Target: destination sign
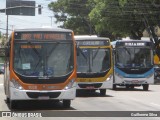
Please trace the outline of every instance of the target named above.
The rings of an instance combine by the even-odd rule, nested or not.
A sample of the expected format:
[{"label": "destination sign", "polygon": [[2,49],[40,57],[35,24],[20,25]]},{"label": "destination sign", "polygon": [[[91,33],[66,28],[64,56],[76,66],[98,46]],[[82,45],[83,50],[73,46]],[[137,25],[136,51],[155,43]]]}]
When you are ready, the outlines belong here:
[{"label": "destination sign", "polygon": [[150,42],[117,42],[116,44],[117,48],[119,46],[130,46],[134,47],[132,46],[136,47],[137,46],[138,47],[139,46],[143,47],[141,46],[152,46],[152,43]]},{"label": "destination sign", "polygon": [[79,40],[81,41],[76,41],[78,46],[107,46],[105,45],[109,46],[110,44],[108,40],[100,40],[102,41],[95,40],[91,40],[93,41],[89,40],[87,41],[86,39],[85,41]]},{"label": "destination sign", "polygon": [[15,40],[71,40],[71,33],[60,33],[54,32],[50,33],[52,32],[47,33],[41,32],[37,32],[33,33],[29,32],[16,32],[15,35]]},{"label": "destination sign", "polygon": [[40,45],[21,45],[21,48],[27,48],[25,49],[30,48],[42,48],[42,46]]},{"label": "destination sign", "polygon": [[145,43],[125,43],[125,46],[145,46]]}]

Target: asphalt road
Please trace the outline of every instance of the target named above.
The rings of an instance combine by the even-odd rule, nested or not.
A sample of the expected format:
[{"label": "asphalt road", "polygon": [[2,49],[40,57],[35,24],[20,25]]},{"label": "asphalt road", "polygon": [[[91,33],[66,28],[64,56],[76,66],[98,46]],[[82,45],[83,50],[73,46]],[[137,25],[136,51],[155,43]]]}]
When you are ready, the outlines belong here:
[{"label": "asphalt road", "polygon": [[[27,101],[19,102],[18,109],[11,112],[25,113],[32,112],[38,113],[43,115],[58,116],[56,117],[46,117],[45,119],[68,120],[73,120],[77,119],[82,120],[107,120],[105,119],[112,120],[159,120],[160,118],[160,117],[153,117],[157,112],[160,116],[160,85],[156,84],[157,85],[150,85],[149,87],[149,91],[144,91],[143,92],[142,87],[136,87],[135,89],[131,90],[127,90],[124,88],[119,88],[116,90],[107,90],[106,95],[101,97],[98,91],[94,92],[78,92],[77,95],[76,99],[72,101],[71,106],[71,108],[67,109],[62,108],[62,103],[59,102],[59,103],[51,101]],[[5,101],[5,97],[3,87],[3,77],[4,76],[0,75],[0,111],[11,111]],[[152,117],[140,117],[140,115],[144,112],[147,114],[151,112],[153,112],[154,113]],[[3,120],[7,119],[8,120],[12,118],[4,117],[0,117],[0,120],[2,119]],[[15,119],[13,120],[21,119],[25,119],[20,117],[15,117],[11,119]],[[45,118],[30,118],[33,119],[43,119]],[[111,113],[111,117],[106,116]],[[131,115],[129,118],[127,115]],[[125,113],[126,114],[127,117],[125,117]],[[126,111],[127,112],[122,112],[122,111]],[[150,112],[146,112],[146,111],[150,111]],[[121,115],[124,117],[120,117]]]}]

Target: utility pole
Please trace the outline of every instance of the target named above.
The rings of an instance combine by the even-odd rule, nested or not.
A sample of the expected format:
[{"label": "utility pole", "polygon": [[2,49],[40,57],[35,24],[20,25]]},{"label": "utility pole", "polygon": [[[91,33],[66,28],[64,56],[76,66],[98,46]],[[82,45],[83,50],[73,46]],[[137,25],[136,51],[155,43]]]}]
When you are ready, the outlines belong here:
[{"label": "utility pole", "polygon": [[7,14],[7,18],[6,31],[6,40],[8,40],[8,18],[9,16]]}]

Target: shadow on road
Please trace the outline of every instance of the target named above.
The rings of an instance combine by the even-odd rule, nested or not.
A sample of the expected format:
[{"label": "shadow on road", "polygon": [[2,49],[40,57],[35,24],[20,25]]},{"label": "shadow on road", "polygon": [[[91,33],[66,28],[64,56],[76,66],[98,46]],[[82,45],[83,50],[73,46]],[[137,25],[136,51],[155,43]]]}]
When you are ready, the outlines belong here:
[{"label": "shadow on road", "polygon": [[[78,90],[76,93],[76,97],[114,97],[110,95],[109,95],[105,94],[107,95],[102,95],[98,92],[96,91],[82,90]],[[106,92],[107,94],[107,91]]]},{"label": "shadow on road", "polygon": [[160,85],[160,79],[155,79],[155,83],[153,84],[157,85]]},{"label": "shadow on road", "polygon": [[138,88],[130,88],[126,89],[128,88],[124,88],[118,87],[120,88],[117,88],[113,91],[138,91],[143,92],[141,91],[146,92],[151,92],[153,90],[144,91],[143,88],[139,87],[140,88],[136,87]]},{"label": "shadow on road", "polygon": [[[69,108],[64,108],[62,102],[56,101],[46,101],[48,100],[40,101],[41,100],[37,101],[34,100],[30,101],[18,101],[17,104],[16,109],[10,110],[13,111],[30,111],[45,110],[77,110],[72,107],[72,101],[71,103],[71,107]],[[10,108],[9,105],[9,103],[6,103],[8,107],[9,108]]]}]

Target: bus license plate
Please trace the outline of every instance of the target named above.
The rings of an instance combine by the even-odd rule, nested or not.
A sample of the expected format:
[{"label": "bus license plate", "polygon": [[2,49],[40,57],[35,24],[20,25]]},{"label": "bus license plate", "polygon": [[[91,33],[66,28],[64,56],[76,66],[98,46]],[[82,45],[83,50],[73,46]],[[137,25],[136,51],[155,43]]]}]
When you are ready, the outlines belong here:
[{"label": "bus license plate", "polygon": [[140,82],[138,80],[134,80],[133,79],[132,83],[136,84]]},{"label": "bus license plate", "polygon": [[86,89],[94,89],[94,86],[87,86]]}]

